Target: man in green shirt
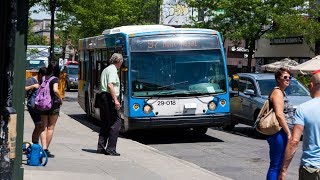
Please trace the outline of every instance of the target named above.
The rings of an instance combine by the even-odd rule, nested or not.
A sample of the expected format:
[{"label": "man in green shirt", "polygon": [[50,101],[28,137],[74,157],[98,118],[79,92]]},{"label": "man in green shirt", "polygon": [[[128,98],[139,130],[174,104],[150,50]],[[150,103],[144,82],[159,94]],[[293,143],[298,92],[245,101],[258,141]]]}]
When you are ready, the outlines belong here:
[{"label": "man in green shirt", "polygon": [[[100,129],[99,137],[98,141],[97,152],[98,153],[115,156],[120,156],[120,154],[116,152],[116,146],[119,133],[121,126],[121,120],[118,112],[121,106],[121,105],[118,99],[120,92],[120,82],[119,77],[117,71],[121,67],[123,60],[122,55],[118,53],[114,53],[110,59],[109,62],[110,65],[103,70],[101,74],[100,89],[100,96],[101,100],[100,109],[100,118],[103,123]],[[106,148],[107,141],[109,143]]]}]

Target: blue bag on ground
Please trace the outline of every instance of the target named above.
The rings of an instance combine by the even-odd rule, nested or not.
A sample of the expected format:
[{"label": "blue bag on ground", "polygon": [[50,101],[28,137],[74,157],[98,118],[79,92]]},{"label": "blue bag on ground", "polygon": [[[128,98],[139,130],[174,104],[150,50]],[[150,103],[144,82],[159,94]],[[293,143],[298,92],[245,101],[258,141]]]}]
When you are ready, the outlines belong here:
[{"label": "blue bag on ground", "polygon": [[27,165],[34,166],[44,166],[46,165],[48,161],[48,157],[46,153],[43,149],[39,144],[28,143],[24,143],[23,148],[24,152],[25,151],[27,158]]}]

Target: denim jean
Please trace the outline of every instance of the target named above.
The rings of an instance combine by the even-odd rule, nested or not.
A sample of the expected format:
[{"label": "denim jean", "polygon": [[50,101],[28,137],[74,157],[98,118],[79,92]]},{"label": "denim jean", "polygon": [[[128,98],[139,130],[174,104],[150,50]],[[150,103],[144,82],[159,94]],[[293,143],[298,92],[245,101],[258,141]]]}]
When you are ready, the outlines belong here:
[{"label": "denim jean", "polygon": [[286,146],[288,139],[287,135],[283,129],[282,129],[277,133],[268,137],[267,139],[269,146],[270,165],[269,168],[267,175],[267,180],[277,180],[278,176],[282,166],[283,159]]},{"label": "denim jean", "polygon": [[300,165],[299,172],[299,180],[320,180],[320,169],[315,167],[301,166]]}]

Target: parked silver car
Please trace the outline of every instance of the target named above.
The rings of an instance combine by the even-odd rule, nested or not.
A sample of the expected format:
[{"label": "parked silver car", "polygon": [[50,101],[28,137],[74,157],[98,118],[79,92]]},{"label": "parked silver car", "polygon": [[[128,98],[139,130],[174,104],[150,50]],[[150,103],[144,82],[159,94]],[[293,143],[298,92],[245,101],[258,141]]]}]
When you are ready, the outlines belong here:
[{"label": "parked silver car", "polygon": [[[231,125],[225,126],[224,130],[232,130],[236,124],[240,123],[248,125],[253,126],[257,116],[263,104],[268,97],[269,94],[276,85],[274,74],[266,73],[256,74],[258,73],[239,73],[232,78],[229,84],[231,89],[230,93],[231,101],[231,118],[232,116]],[[298,81],[294,78],[292,78],[290,84],[285,91],[288,98],[291,104],[295,107],[300,104],[311,99],[309,91]]]}]

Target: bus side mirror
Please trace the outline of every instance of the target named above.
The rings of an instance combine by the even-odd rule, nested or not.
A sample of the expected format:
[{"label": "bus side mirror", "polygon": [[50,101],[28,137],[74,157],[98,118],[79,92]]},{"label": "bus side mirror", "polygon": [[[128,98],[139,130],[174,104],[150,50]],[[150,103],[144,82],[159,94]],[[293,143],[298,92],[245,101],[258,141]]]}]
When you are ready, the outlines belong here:
[{"label": "bus side mirror", "polygon": [[231,97],[235,97],[239,96],[239,95],[238,91],[236,91],[230,90],[230,97],[233,98]]},{"label": "bus side mirror", "polygon": [[255,94],[254,90],[250,89],[246,89],[244,92],[245,95],[254,96],[255,96]]}]

